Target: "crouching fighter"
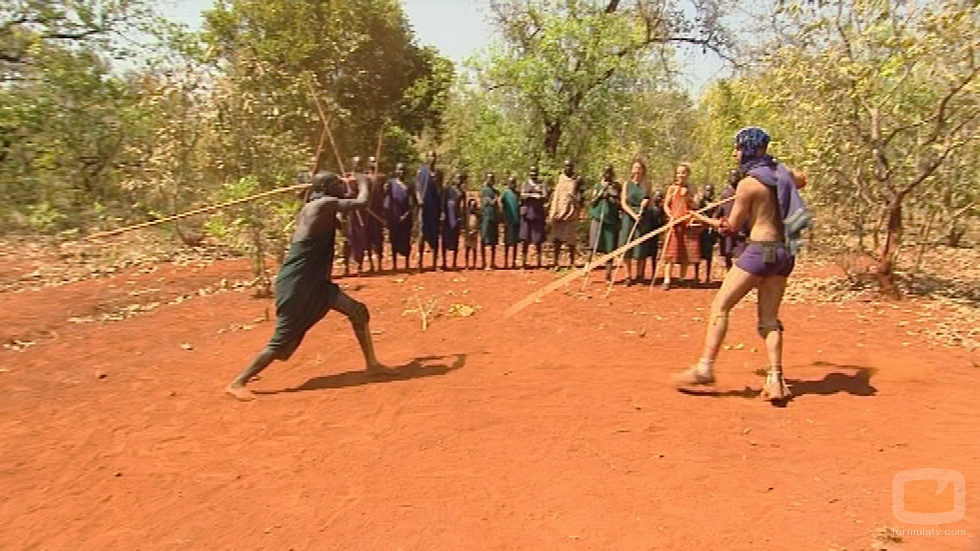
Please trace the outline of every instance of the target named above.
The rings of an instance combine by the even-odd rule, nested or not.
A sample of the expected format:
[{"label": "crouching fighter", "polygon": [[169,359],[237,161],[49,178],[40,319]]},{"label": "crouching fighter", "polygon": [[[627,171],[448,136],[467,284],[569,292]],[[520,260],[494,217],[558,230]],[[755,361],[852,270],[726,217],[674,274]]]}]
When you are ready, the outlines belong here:
[{"label": "crouching fighter", "polygon": [[307,331],[331,309],[339,311],[350,320],[365,360],[368,372],[383,374],[395,373],[380,364],[375,357],[368,323],[370,315],[366,306],[345,294],[330,278],[334,255],[337,214],[365,208],[369,199],[369,183],[362,173],[356,175],[358,190],[356,198],[343,199],[346,191],[344,182],[333,173],[321,172],[313,176],[311,198],[301,209],[288,253],[276,277],[275,288],[277,323],[274,334],[268,343],[252,362],[225,390],[239,400],[252,400],[256,396],[244,386],[250,379],[258,374],[274,360],[286,360],[294,353]]},{"label": "crouching fighter", "polygon": [[766,154],[769,137],[761,128],[749,127],[736,133],[734,155],[739,164],[740,179],[736,188],[734,205],[729,218],[697,217],[727,236],[734,233],[748,220],[750,224],[748,244],[726,276],[713,302],[702,356],[696,365],[675,376],[675,382],[680,385],[701,385],[714,383],[714,363],[727,330],[729,312],[753,288],[758,289],[758,332],[765,342],[769,365],[761,396],[776,404],[790,399],[791,393],[783,378],[782,363],[783,326],[778,315],[787,279],[794,267],[797,230],[786,225],[795,219],[794,213],[807,214],[792,174],[785,166]]}]

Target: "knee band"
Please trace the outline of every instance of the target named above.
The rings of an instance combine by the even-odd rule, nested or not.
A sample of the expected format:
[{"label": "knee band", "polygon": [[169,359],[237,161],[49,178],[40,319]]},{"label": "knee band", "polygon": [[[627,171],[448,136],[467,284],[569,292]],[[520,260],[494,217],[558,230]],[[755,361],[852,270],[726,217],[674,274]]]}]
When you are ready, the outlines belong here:
[{"label": "knee band", "polygon": [[359,302],[355,302],[354,306],[350,315],[350,321],[356,325],[363,325],[369,322],[370,318],[370,314],[366,304]]},{"label": "knee band", "polygon": [[759,323],[757,327],[759,335],[764,339],[767,337],[770,332],[775,331],[783,332],[784,328],[780,320],[775,320],[777,321],[766,323]]}]

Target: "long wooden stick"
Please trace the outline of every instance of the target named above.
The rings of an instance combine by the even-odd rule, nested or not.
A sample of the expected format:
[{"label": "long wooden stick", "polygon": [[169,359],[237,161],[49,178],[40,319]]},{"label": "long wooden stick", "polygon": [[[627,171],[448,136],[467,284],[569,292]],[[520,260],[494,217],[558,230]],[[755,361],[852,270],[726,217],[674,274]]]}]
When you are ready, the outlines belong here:
[{"label": "long wooden stick", "polygon": [[[328,119],[314,88],[312,75],[307,81],[308,88],[325,129],[336,159],[340,173],[346,177],[347,172],[343,164],[342,157],[340,153],[328,124]],[[357,218],[358,222],[361,226],[365,226],[361,211],[354,211],[354,214]],[[372,212],[371,214],[375,216],[380,221],[380,217]]]},{"label": "long wooden stick", "polygon": [[214,205],[207,206],[166,217],[121,228],[89,235],[86,239],[95,239],[108,237],[135,230],[153,226],[167,222],[180,219],[199,214],[215,211],[224,208],[278,194],[308,188],[311,184],[298,184],[266,191],[242,198]]},{"label": "long wooden stick", "polygon": [[[674,226],[692,217],[695,213],[699,214],[734,200],[734,196],[708,205],[703,208],[676,219],[656,230],[643,235],[606,254],[595,260],[595,264],[601,264],[648,240],[669,230]],[[503,316],[508,319],[521,311],[531,304],[548,294],[568,284],[568,282],[587,273],[584,268],[579,268],[539,289],[509,307]]]},{"label": "long wooden stick", "polygon": [[597,229],[595,238],[595,242],[591,248],[591,254],[585,266],[586,272],[583,282],[582,287],[580,291],[584,291],[588,283],[591,272],[593,268],[593,261],[595,257],[602,234],[606,212],[608,210],[608,206],[603,211],[600,217],[600,224]]},{"label": "long wooden stick", "polygon": [[[323,125],[318,142],[310,173],[311,181],[313,177],[315,177],[319,170],[321,153],[326,139],[327,126]],[[306,191],[302,199],[304,204],[308,201],[312,187],[306,189]]]},{"label": "long wooden stick", "polygon": [[326,130],[330,142],[337,162],[340,173],[346,176],[347,172],[344,167],[342,159],[331,131],[329,127],[329,121],[313,86],[313,78],[312,74],[307,81],[307,85],[313,101]]},{"label": "long wooden stick", "polygon": [[[616,267],[612,276],[609,281],[604,297],[607,298],[611,292],[615,281],[621,269],[626,252],[616,258]],[[632,241],[640,223],[640,218],[633,220],[633,226],[626,241],[628,242]],[[642,217],[642,208],[641,213],[640,217]],[[624,213],[628,216],[630,214]]]}]

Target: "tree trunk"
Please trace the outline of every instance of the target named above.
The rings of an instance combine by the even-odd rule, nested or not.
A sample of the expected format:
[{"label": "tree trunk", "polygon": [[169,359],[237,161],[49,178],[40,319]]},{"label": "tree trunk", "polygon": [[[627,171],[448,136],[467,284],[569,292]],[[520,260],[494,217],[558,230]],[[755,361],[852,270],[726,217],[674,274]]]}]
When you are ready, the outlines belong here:
[{"label": "tree trunk", "polygon": [[548,159],[553,160],[557,157],[557,151],[562,132],[562,128],[561,123],[557,122],[546,124],[545,137],[544,145]]},{"label": "tree trunk", "polygon": [[894,259],[900,245],[903,230],[901,196],[891,202],[886,211],[887,215],[887,222],[885,240],[880,250],[878,263],[875,274],[882,292],[897,299],[900,294],[894,280]]}]

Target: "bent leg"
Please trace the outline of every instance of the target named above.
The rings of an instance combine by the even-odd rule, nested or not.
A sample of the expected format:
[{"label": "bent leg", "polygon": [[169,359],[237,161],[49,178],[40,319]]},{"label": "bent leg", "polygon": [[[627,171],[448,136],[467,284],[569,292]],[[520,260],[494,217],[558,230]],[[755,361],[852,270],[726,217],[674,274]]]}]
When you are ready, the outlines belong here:
[{"label": "bent leg", "polygon": [[736,266],[726,276],[720,289],[713,300],[711,312],[707,327],[703,352],[698,364],[679,374],[674,379],[679,384],[706,384],[714,381],[713,366],[721,345],[727,332],[729,312],[750,290],[758,285],[761,278],[752,275]]},{"label": "bent leg", "polygon": [[366,305],[349,297],[345,292],[339,291],[333,308],[347,317],[350,321],[364,357],[367,371],[374,373],[391,373],[393,372],[378,362],[376,358],[369,327],[370,314]]}]

